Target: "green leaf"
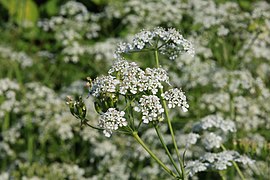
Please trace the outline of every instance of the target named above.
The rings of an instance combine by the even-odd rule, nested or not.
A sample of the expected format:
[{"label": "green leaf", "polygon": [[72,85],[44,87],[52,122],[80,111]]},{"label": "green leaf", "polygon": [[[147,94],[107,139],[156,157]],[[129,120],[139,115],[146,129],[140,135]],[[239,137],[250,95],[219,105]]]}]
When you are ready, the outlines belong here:
[{"label": "green leaf", "polygon": [[14,19],[19,25],[25,21],[26,21],[34,23],[38,20],[39,16],[39,12],[36,3],[31,0],[0,0],[0,2],[9,12],[10,18]]},{"label": "green leaf", "polygon": [[46,12],[50,15],[55,15],[58,11],[58,0],[52,0],[48,1],[45,5]]}]

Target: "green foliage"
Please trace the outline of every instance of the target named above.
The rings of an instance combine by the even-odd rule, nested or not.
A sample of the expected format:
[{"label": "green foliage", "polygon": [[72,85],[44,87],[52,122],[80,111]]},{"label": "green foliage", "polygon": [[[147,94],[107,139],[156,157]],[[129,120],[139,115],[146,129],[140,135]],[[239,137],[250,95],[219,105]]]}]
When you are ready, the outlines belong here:
[{"label": "green foliage", "polygon": [[10,17],[10,19],[14,19],[15,22],[19,24],[26,23],[24,22],[36,23],[39,17],[39,13],[38,8],[35,2],[31,0],[19,0],[21,1],[15,0],[1,0],[0,2],[8,10]]}]

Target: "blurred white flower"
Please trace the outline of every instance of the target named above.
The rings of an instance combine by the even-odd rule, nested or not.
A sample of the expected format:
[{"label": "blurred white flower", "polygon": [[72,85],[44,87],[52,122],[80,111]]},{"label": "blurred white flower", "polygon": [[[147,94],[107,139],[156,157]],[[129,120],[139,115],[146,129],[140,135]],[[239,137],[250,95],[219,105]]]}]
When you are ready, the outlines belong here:
[{"label": "blurred white flower", "polygon": [[221,145],[222,141],[222,137],[219,136],[212,132],[210,133],[206,133],[202,138],[202,143],[207,150],[210,150],[214,148],[219,148]]}]

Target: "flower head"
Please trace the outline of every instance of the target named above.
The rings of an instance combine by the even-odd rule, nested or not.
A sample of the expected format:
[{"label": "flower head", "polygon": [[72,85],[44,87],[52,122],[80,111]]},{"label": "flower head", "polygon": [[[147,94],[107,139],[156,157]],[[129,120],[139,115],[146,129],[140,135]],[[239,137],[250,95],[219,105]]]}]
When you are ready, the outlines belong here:
[{"label": "flower head", "polygon": [[94,96],[97,97],[104,93],[112,93],[116,92],[116,88],[117,86],[120,82],[115,77],[108,75],[110,76],[102,76],[95,79],[92,85],[89,90],[89,93]]},{"label": "flower head", "polygon": [[194,129],[197,130],[204,130],[212,128],[216,128],[220,129],[224,132],[226,133],[229,132],[235,132],[236,130],[235,123],[233,121],[229,120],[224,120],[221,116],[217,115],[209,115],[205,117],[201,119],[201,121],[194,126]]},{"label": "flower head", "polygon": [[162,82],[169,84],[169,77],[167,73],[164,69],[160,68],[148,68],[144,71],[134,62],[128,62],[123,59],[118,59],[113,65],[109,72],[110,75],[114,75],[119,79],[120,83],[120,94],[124,95],[128,92],[135,94],[140,93],[138,92],[149,91],[153,93],[151,94],[155,94],[158,92],[159,88],[163,88]]},{"label": "flower head", "polygon": [[170,56],[169,57],[169,59],[175,59],[180,53],[184,51],[193,56],[194,54],[194,49],[191,43],[182,36],[176,29],[172,28],[166,29],[160,27],[156,27],[158,28],[155,28],[151,31],[147,30],[143,30],[135,35],[134,39],[133,37],[132,43],[120,43],[115,53],[115,57],[121,57],[121,54],[144,49],[158,47],[158,48],[162,54]]},{"label": "flower head", "polygon": [[183,93],[181,89],[174,88],[176,89],[171,89],[162,94],[162,97],[166,100],[168,101],[168,107],[171,108],[175,108],[177,106],[181,107],[184,112],[187,112],[189,107],[189,106],[186,100],[186,95],[185,97],[184,91]]},{"label": "flower head", "polygon": [[127,126],[127,122],[125,118],[124,119],[125,112],[116,110],[115,108],[109,108],[107,111],[107,112],[101,114],[99,120],[99,126],[104,129],[103,132],[106,137],[110,137],[113,131],[118,129],[120,127]]},{"label": "flower head", "polygon": [[135,111],[142,112],[142,117],[143,123],[145,123],[147,124],[152,121],[159,121],[163,120],[163,116],[162,115],[164,111],[164,110],[160,102],[160,100],[157,96],[153,95],[148,95],[150,96],[143,95],[141,99],[140,97],[139,104],[139,106],[134,109]]}]

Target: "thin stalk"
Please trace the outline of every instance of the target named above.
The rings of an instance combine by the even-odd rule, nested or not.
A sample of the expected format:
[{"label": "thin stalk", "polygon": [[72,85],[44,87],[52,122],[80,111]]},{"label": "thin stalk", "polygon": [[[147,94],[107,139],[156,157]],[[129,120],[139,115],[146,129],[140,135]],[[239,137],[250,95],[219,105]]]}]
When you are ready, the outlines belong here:
[{"label": "thin stalk", "polygon": [[[10,125],[10,113],[8,112],[6,112],[4,117],[4,121],[1,128],[2,128],[2,132],[6,131],[6,129],[7,131]],[[7,166],[7,162],[8,164],[7,159],[8,158],[4,158],[2,161],[1,165],[4,170]]]},{"label": "thin stalk", "polygon": [[10,125],[10,113],[8,112],[6,112],[4,118],[4,123],[2,124],[3,126],[2,127],[2,131],[4,131],[8,129]]},{"label": "thin stalk", "polygon": [[129,115],[130,122],[132,129],[135,129],[135,125],[134,121],[133,114],[131,106],[131,103],[133,100],[132,101],[126,98],[125,97],[126,104],[128,104],[127,108],[128,106],[127,110]]},{"label": "thin stalk", "polygon": [[130,112],[132,120],[132,126],[134,130],[135,128],[135,123],[134,116],[132,108],[130,108]]},{"label": "thin stalk", "polygon": [[87,122],[89,120],[85,119],[83,121],[84,124],[94,129],[99,130],[104,130],[104,129],[96,127],[92,125]]},{"label": "thin stalk", "polygon": [[175,178],[177,178],[177,175],[172,171],[157,157],[147,146],[138,135],[138,134],[135,130],[132,134],[135,139],[149,154],[161,167],[162,165],[162,167],[167,173]]},{"label": "thin stalk", "polygon": [[142,120],[140,120],[139,125],[138,123],[137,129],[139,129],[142,123]]},{"label": "thin stalk", "polygon": [[[233,165],[237,171],[239,175],[242,180],[246,180],[246,179],[242,173],[242,172],[239,167],[235,161],[232,161]],[[223,144],[221,144],[221,147],[224,151],[227,150]]]},{"label": "thin stalk", "polygon": [[23,83],[23,79],[21,71],[19,66],[21,65],[19,63],[15,63],[15,75],[16,79],[19,83],[21,86]]},{"label": "thin stalk", "polygon": [[27,123],[27,135],[28,133],[27,141],[27,145],[28,161],[31,162],[32,162],[34,155],[34,139],[35,139],[33,131],[34,129],[32,120],[29,115]]},{"label": "thin stalk", "polygon": [[159,51],[155,50],[155,59],[157,68],[159,68],[159,63],[158,52]]},{"label": "thin stalk", "polygon": [[[168,109],[166,103],[164,99],[162,99],[162,103],[165,113],[165,118],[168,124],[172,139],[174,146],[177,156],[180,166],[182,172],[182,176],[183,180],[185,180],[185,176],[184,165],[181,159],[181,158],[177,145],[175,138],[174,133],[170,119],[168,113]],[[157,69],[159,66],[159,60],[158,55],[158,51],[156,48],[155,53],[155,58]],[[163,89],[160,88],[160,91],[162,95],[163,93]]]},{"label": "thin stalk", "polygon": [[180,176],[182,175],[181,172],[177,166],[174,160],[173,159],[173,158],[165,143],[163,138],[159,130],[159,127],[156,125],[154,126],[156,131],[161,143],[166,151],[167,154],[171,162],[175,168],[175,169],[179,175]]}]

